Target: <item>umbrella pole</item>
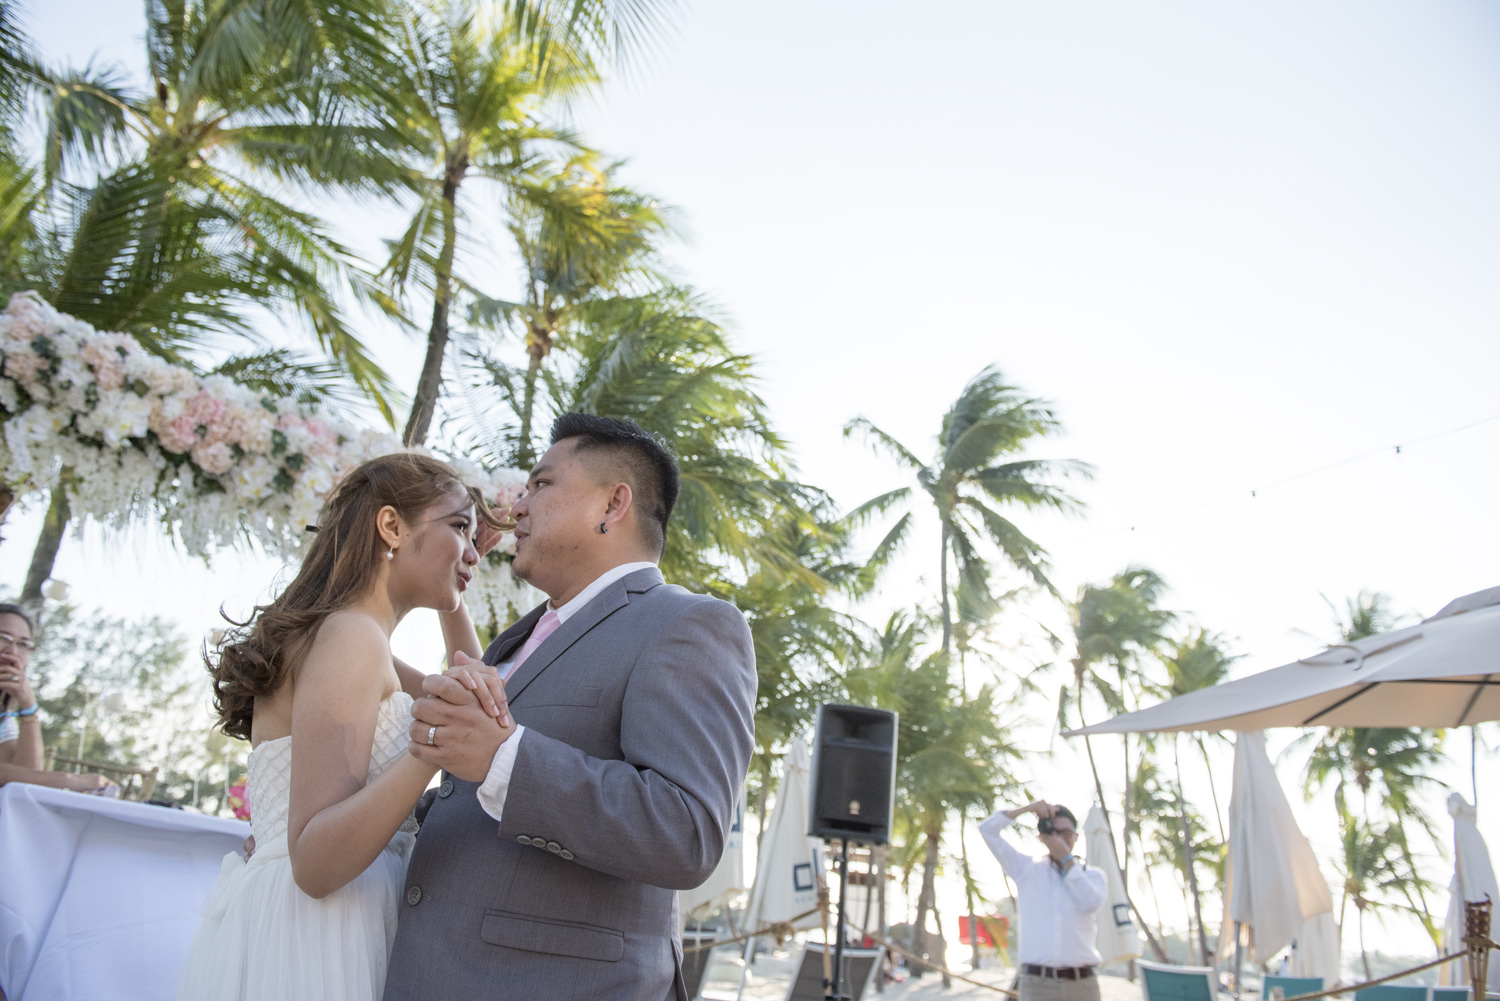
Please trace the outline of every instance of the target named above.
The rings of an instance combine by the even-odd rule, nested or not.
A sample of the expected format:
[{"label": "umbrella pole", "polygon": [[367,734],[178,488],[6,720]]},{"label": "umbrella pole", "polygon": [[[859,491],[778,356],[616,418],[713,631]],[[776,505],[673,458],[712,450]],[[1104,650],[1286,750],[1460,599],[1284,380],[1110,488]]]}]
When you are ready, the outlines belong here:
[{"label": "umbrella pole", "polygon": [[1236,998],[1243,999],[1242,986],[1241,982],[1243,957],[1242,934],[1242,927],[1240,922],[1236,921],[1234,925],[1235,947],[1234,964],[1234,990]]}]

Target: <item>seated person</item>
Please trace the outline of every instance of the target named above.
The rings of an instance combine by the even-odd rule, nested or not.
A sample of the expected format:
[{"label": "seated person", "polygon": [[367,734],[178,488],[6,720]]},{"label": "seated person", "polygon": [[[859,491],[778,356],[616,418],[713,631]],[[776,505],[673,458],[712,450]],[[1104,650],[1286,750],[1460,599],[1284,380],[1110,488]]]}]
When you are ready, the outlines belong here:
[{"label": "seated person", "polygon": [[33,618],[23,606],[0,602],[0,785],[14,781],[84,792],[95,792],[115,784],[101,775],[43,771],[43,748],[37,712],[37,699],[26,674],[30,656],[35,647]]}]

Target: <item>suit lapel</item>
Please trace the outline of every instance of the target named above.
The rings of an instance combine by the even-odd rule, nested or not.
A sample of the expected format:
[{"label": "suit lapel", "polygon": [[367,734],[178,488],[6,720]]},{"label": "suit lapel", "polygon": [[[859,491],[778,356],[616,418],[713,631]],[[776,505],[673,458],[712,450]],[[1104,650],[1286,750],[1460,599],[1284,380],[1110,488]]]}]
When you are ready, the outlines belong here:
[{"label": "suit lapel", "polygon": [[578,640],[629,602],[631,594],[644,592],[664,582],[659,569],[653,567],[630,573],[606,587],[538,646],[506,683],[507,700],[514,702],[529,684]]},{"label": "suit lapel", "polygon": [[495,639],[485,651],[482,658],[483,663],[496,667],[517,652],[547,608],[547,603],[543,602],[518,620]]}]

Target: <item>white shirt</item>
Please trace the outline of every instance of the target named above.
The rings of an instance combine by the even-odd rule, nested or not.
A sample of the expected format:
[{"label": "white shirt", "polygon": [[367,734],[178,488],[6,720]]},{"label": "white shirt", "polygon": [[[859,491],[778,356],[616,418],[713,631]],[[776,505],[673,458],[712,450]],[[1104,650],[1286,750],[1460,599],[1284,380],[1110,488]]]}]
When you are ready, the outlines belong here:
[{"label": "white shirt", "polygon": [[[518,725],[512,735],[498,749],[485,779],[476,792],[479,803],[486,813],[498,822],[502,819],[503,809],[520,742],[526,727]],[[602,574],[563,606],[552,608],[559,620],[559,628],[610,584],[635,571],[656,567],[656,563],[640,561],[619,565]],[[509,660],[497,666],[502,679],[509,675],[515,658],[514,654]]]},{"label": "white shirt", "polygon": [[1018,963],[1061,968],[1099,965],[1102,959],[1096,948],[1096,916],[1107,896],[1107,881],[1103,871],[1089,868],[1077,859],[1066,874],[1060,872],[1049,856],[1033,857],[1022,853],[999,835],[1016,821],[998,811],[980,824],[979,830],[987,845],[1018,888]]}]

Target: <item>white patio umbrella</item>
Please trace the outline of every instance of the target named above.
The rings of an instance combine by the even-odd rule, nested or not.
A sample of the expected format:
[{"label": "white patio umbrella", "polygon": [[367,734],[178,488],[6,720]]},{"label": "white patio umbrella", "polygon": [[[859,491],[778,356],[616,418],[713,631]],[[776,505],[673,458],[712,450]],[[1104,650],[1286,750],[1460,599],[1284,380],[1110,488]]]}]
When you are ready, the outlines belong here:
[{"label": "white patio umbrella", "polygon": [[679,891],[679,912],[684,923],[690,920],[705,920],[724,907],[737,895],[748,889],[744,884],[743,839],[744,794],[742,789],[733,822],[726,841],[724,852],[718,865],[707,881],[696,889]]},{"label": "white patio umbrella", "polygon": [[[1253,960],[1264,964],[1299,937],[1307,923],[1319,915],[1332,913],[1333,900],[1311,847],[1299,827],[1267,753],[1264,732],[1250,731],[1236,734],[1233,787],[1229,810],[1229,852],[1225,875],[1225,917],[1221,927],[1221,955],[1225,955],[1238,939],[1229,931],[1245,925],[1253,929]],[[1336,961],[1332,968],[1307,974],[1337,980],[1338,970]],[[1315,957],[1302,956],[1304,968]]]},{"label": "white patio umbrella", "polygon": [[[823,865],[821,841],[808,836],[809,823],[811,757],[804,738],[797,737],[783,760],[783,773],[768,826],[761,841],[755,881],[744,917],[744,932],[748,933],[788,924],[799,929],[819,927],[823,921],[817,910]],[[754,942],[752,938],[746,942],[739,992],[743,992],[745,976]]]},{"label": "white patio umbrella", "polygon": [[1321,654],[1193,693],[1083,728],[1067,731],[1065,735],[1203,730],[1255,730],[1280,726],[1398,727],[1457,727],[1500,718],[1500,590],[1499,586],[1458,599],[1419,624],[1327,649]]},{"label": "white patio umbrella", "polygon": [[1084,823],[1088,865],[1103,872],[1107,880],[1106,902],[1097,919],[1096,947],[1105,964],[1126,961],[1141,956],[1139,931],[1135,926],[1107,820],[1099,806],[1093,805]]},{"label": "white patio umbrella", "polygon": [[[1475,807],[1456,791],[1448,798],[1448,809],[1454,820],[1455,872],[1450,888],[1450,902],[1444,930],[1444,952],[1449,953],[1462,951],[1465,919],[1464,902],[1490,900],[1500,903],[1500,889],[1485,841],[1477,828]],[[1445,965],[1442,978],[1451,983],[1467,983],[1466,964],[1461,961]],[[1487,987],[1488,992],[1500,992],[1500,965],[1492,956],[1488,970]]]}]

